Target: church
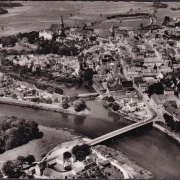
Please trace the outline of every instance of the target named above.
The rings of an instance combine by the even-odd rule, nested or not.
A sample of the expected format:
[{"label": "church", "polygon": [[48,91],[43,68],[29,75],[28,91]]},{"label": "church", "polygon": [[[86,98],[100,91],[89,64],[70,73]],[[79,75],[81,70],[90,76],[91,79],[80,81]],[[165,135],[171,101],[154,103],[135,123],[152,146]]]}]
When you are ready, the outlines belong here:
[{"label": "church", "polygon": [[66,38],[66,36],[64,24],[63,18],[61,15],[61,20],[60,24],[52,24],[50,28],[51,29],[45,29],[40,31],[39,34],[39,38],[44,38],[46,40],[52,40],[54,35],[58,38],[58,37],[61,38]]}]

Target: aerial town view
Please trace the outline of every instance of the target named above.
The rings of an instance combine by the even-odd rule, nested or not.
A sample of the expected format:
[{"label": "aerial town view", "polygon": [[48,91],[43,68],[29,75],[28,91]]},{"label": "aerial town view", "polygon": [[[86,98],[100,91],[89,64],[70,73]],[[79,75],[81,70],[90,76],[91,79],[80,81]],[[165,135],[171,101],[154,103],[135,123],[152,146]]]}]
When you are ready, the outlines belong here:
[{"label": "aerial town view", "polygon": [[180,2],[162,2],[158,0],[146,1],[23,1],[0,1],[0,178],[49,179],[140,179],[180,179],[180,40]]}]

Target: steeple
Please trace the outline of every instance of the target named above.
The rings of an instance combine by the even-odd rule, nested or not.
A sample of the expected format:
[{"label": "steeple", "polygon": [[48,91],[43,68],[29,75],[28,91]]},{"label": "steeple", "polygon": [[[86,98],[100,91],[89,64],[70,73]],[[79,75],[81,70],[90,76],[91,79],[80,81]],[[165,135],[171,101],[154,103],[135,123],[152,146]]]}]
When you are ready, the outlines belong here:
[{"label": "steeple", "polygon": [[63,16],[61,14],[61,20],[60,24],[61,28],[60,26],[61,30],[60,28],[61,33],[60,34],[61,38],[65,38],[66,37],[64,25]]},{"label": "steeple", "polygon": [[64,29],[64,25],[63,16],[61,14],[61,20],[60,24],[61,26],[61,30]]}]

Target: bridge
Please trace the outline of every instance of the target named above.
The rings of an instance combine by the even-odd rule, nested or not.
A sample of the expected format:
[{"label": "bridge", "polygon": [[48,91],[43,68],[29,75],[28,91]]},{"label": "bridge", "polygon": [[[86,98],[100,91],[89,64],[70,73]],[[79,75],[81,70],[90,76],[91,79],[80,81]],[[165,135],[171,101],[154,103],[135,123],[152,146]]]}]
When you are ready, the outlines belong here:
[{"label": "bridge", "polygon": [[141,127],[148,124],[153,122],[154,117],[153,117],[149,119],[144,121],[138,122],[133,124],[120,129],[114,131],[99,137],[92,140],[87,143],[91,146],[93,146],[102,142],[111,138],[115,137],[131,130],[135,129],[139,127]]},{"label": "bridge", "polygon": [[94,99],[99,96],[99,93],[88,93],[86,94],[78,94],[78,97],[81,98],[85,98],[88,99],[86,98],[90,99]]}]

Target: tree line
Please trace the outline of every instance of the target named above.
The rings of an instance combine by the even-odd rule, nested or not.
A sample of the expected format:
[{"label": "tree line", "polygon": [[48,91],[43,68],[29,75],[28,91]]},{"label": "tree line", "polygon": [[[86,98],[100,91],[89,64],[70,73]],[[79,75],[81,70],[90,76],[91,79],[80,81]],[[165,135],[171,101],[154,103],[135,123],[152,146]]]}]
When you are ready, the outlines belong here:
[{"label": "tree line", "polygon": [[173,117],[172,116],[167,114],[168,113],[164,113],[163,116],[166,124],[170,129],[175,131],[176,132],[180,132],[180,121],[175,121]]},{"label": "tree line", "polygon": [[24,119],[18,119],[18,118],[13,116],[11,117],[3,116],[2,118],[1,116],[0,127],[0,153],[4,153],[6,151],[22,145],[25,144],[34,139],[40,138],[44,135],[43,134],[42,132],[39,132],[38,124],[36,122],[32,121],[28,121]]}]

